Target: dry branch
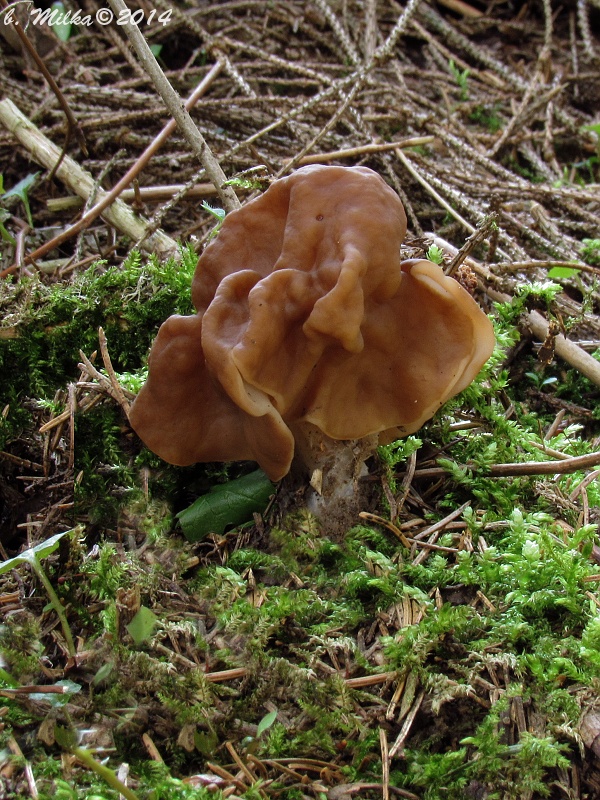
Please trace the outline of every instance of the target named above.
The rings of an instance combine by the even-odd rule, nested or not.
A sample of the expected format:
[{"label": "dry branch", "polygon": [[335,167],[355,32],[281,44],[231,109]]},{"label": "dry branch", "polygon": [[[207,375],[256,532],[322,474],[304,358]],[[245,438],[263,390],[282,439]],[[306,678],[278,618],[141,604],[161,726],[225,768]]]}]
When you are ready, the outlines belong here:
[{"label": "dry branch", "polygon": [[[6,98],[0,102],[0,121],[19,141],[31,154],[36,162],[51,171],[61,156],[61,150],[43,134],[17,107],[11,100]],[[175,241],[162,232],[157,232],[144,241],[147,221],[143,217],[136,215],[130,207],[121,200],[115,200],[103,213],[103,217],[120,232],[135,240],[144,239],[142,246],[144,250],[165,256],[174,255],[177,251],[177,245]],[[85,200],[94,192],[100,200],[108,194],[97,187],[94,177],[69,156],[65,155],[55,175],[72,191]]]},{"label": "dry branch", "polygon": [[[496,464],[492,465],[482,474],[486,477],[495,478],[526,476],[568,474],[591,468],[600,464],[600,451],[580,456],[569,457],[554,461],[530,462]],[[442,467],[416,469],[413,477],[439,478],[448,476],[448,470]],[[456,465],[461,469],[476,473],[480,471],[473,465]]]}]

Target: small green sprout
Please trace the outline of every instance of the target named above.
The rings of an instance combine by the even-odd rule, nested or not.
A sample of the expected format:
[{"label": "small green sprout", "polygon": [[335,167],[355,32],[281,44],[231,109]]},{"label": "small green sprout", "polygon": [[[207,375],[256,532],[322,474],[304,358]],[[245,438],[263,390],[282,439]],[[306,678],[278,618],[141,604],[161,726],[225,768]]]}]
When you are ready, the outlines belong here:
[{"label": "small green sprout", "polygon": [[55,535],[34,547],[24,551],[17,556],[0,563],[0,574],[5,573],[23,563],[29,564],[47,592],[50,602],[58,617],[63,631],[69,655],[74,658],[76,649],[65,611],[50,581],[42,568],[41,561],[55,551],[59,545],[59,541],[66,535],[80,532],[79,528],[71,530],[59,533]]},{"label": "small green sprout", "polygon": [[469,68],[461,71],[457,66],[452,58],[449,61],[449,69],[461,91],[460,96],[461,101],[468,99],[469,92],[467,83],[470,72]]},{"label": "small green sprout", "polygon": [[593,266],[600,266],[600,239],[592,239],[586,238],[582,240],[582,245],[581,256],[587,263]]},{"label": "small green sprout", "polygon": [[248,736],[243,739],[242,743],[246,749],[251,752],[255,751],[259,741],[266,732],[276,721],[278,711],[275,709],[264,716],[258,724],[255,736]]},{"label": "small green sprout", "polygon": [[526,372],[525,374],[535,385],[537,389],[541,390],[543,387],[552,385],[558,382],[558,378],[555,376],[544,378],[543,373],[532,372]]},{"label": "small green sprout", "polygon": [[429,248],[427,252],[427,259],[431,261],[436,264],[441,265],[443,262],[444,253],[443,250],[433,243]]},{"label": "small green sprout", "polygon": [[122,782],[114,771],[105,765],[100,763],[94,758],[89,750],[76,745],[76,739],[74,731],[56,725],[55,730],[55,737],[57,742],[61,747],[74,755],[83,764],[97,775],[109,786],[127,800],[139,800],[139,796],[132,790]]},{"label": "small green sprout", "polygon": [[206,241],[211,241],[218,233],[226,215],[225,210],[220,208],[214,208],[205,201],[203,201],[201,207],[201,208],[209,213],[217,220],[217,224],[215,226],[210,232]]},{"label": "small green sprout", "polygon": [[3,194],[4,199],[8,198],[12,196],[17,196],[22,202],[25,208],[26,215],[29,226],[33,228],[34,226],[29,202],[28,193],[32,187],[39,173],[38,171],[30,174],[17,183],[17,184]]}]

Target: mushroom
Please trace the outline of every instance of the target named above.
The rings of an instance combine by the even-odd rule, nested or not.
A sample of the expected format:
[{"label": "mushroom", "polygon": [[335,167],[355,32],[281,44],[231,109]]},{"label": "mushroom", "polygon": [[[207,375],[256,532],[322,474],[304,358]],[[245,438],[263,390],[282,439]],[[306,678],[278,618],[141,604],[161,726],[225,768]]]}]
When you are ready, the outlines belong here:
[{"label": "mushroom", "polygon": [[[493,326],[470,295],[438,266],[426,260],[400,261],[400,246],[406,232],[406,215],[397,194],[374,172],[363,167],[309,166],[273,183],[263,194],[227,216],[218,235],[200,257],[191,288],[196,316],[172,316],[162,325],[149,355],[149,378],[133,404],[129,422],[149,448],[171,464],[186,465],[203,461],[255,460],[274,482],[288,473],[295,451],[312,470],[340,462],[340,445],[360,464],[377,444],[416,432],[447,400],[469,385],[494,349]],[[349,469],[348,457],[341,457],[344,469]]]}]

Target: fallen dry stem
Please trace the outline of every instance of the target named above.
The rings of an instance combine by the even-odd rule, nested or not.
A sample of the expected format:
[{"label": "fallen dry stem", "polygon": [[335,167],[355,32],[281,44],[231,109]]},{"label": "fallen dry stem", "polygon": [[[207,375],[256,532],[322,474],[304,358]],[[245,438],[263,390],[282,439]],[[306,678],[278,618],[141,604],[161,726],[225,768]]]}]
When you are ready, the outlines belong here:
[{"label": "fallen dry stem", "polygon": [[477,230],[467,238],[465,242],[455,255],[450,263],[444,270],[446,275],[453,275],[478,244],[484,241],[491,233],[494,229],[497,223],[497,213],[492,213],[487,217],[477,226]]},{"label": "fallen dry stem", "polygon": [[350,148],[304,156],[297,162],[299,166],[303,166],[313,164],[325,163],[330,161],[348,158],[354,158],[374,153],[381,153],[400,148],[407,148],[421,146],[434,142],[436,137],[432,136],[417,136],[393,142],[381,143],[374,143]]},{"label": "fallen dry stem", "polygon": [[[56,163],[60,154],[58,147],[52,142],[7,98],[0,102],[0,122],[13,134],[39,164],[50,170]],[[55,174],[70,189],[85,200],[95,191],[103,201],[108,193],[96,187],[94,177],[69,156],[65,156]],[[144,237],[147,221],[134,213],[128,205],[116,198],[102,213],[105,219],[119,231],[135,240]],[[174,255],[177,251],[177,243],[161,231],[156,233],[144,240],[142,247],[149,252],[155,252],[162,256]],[[42,256],[83,229],[73,226],[25,257],[24,261],[29,263]]]},{"label": "fallen dry stem", "polygon": [[100,348],[104,366],[109,377],[112,390],[114,396],[128,417],[131,405],[125,397],[123,390],[119,383],[113,368],[108,349],[108,345],[105,333],[101,326],[98,331]]},{"label": "fallen dry stem", "polygon": [[400,753],[407,738],[417,713],[422,703],[425,696],[425,691],[423,690],[415,700],[411,709],[404,722],[400,732],[393,746],[389,751],[389,756],[390,760]]},{"label": "fallen dry stem", "polygon": [[[460,469],[482,476],[494,478],[523,476],[544,475],[567,474],[591,468],[600,464],[600,450],[592,453],[581,456],[568,457],[558,461],[493,464],[488,470],[479,469],[472,464],[458,465]],[[448,476],[448,470],[442,467],[415,469],[414,478],[435,478]]]}]

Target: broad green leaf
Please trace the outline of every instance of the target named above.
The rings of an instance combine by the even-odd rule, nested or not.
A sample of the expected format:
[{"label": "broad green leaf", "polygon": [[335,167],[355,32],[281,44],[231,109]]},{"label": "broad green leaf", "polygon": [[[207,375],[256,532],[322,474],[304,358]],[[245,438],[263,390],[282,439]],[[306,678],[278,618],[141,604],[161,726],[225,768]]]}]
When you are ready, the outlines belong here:
[{"label": "broad green leaf", "polygon": [[126,626],[128,631],[132,637],[137,647],[149,638],[153,633],[158,619],[152,610],[146,607],[142,606],[133,618],[130,623]]},{"label": "broad green leaf", "polygon": [[192,542],[203,540],[210,532],[222,534],[227,526],[235,526],[252,519],[253,513],[263,512],[275,487],[262,470],[257,470],[246,476],[212,488],[209,494],[201,496],[189,507],[176,515],[187,539]]},{"label": "broad green leaf", "polygon": [[52,24],[52,29],[60,41],[66,42],[69,40],[71,33],[72,23],[65,20],[66,10],[64,5],[60,0],[56,0],[51,6],[51,10],[57,12],[56,16],[58,21]]},{"label": "broad green leaf", "polygon": [[554,267],[548,271],[548,277],[553,278],[571,278],[574,274],[578,274],[579,270],[575,268],[565,267]]},{"label": "broad green leaf", "polygon": [[163,44],[152,44],[154,45],[150,45],[150,49],[155,58],[158,58],[163,48]]},{"label": "broad green leaf", "polygon": [[37,172],[29,175],[20,181],[3,195],[4,199],[11,196],[16,196],[20,198],[25,208],[28,223],[33,229],[33,221],[30,208],[28,196],[28,192],[31,188],[37,176],[41,173]]},{"label": "broad green leaf", "polygon": [[70,530],[55,535],[34,547],[24,551],[16,556],[0,563],[0,575],[23,563],[27,563],[32,564],[36,558],[40,560],[46,557],[52,553],[57,549],[59,541],[65,536],[74,532]]},{"label": "broad green leaf", "polygon": [[257,727],[256,738],[260,737],[275,721],[277,717],[277,710],[273,710],[275,711],[270,712],[261,719]]}]

